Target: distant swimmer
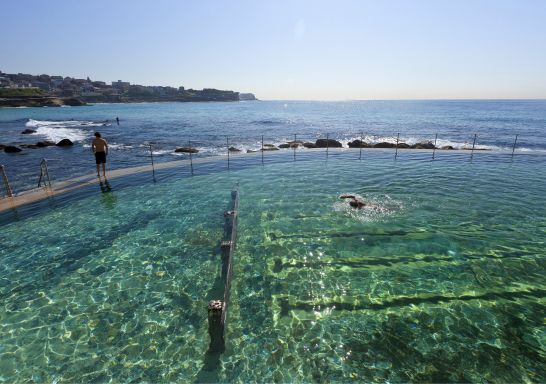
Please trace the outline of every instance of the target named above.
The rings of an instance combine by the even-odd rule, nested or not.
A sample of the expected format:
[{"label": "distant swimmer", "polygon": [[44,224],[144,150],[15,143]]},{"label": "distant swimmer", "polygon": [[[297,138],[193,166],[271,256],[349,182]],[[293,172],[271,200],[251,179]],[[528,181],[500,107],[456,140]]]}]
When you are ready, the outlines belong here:
[{"label": "distant swimmer", "polygon": [[119,126],[119,117],[116,117],[116,121],[118,126]]},{"label": "distant swimmer", "polygon": [[106,140],[102,138],[100,132],[95,132],[95,139],[93,139],[91,144],[91,148],[95,155],[96,161],[97,174],[100,179],[100,165],[102,165],[103,176],[106,177],[105,172],[106,156],[108,152],[108,144]]},{"label": "distant swimmer", "polygon": [[366,204],[361,198],[354,195],[347,194],[343,194],[339,196],[339,198],[344,199],[350,199],[349,204],[350,206],[359,209],[365,208]]}]

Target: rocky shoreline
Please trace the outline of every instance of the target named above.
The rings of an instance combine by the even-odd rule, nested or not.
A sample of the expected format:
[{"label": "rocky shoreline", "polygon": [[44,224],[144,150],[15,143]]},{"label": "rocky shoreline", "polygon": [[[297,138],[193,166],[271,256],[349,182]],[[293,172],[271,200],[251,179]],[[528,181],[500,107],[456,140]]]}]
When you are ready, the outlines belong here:
[{"label": "rocky shoreline", "polygon": [[49,107],[72,106],[80,106],[87,105],[87,103],[77,98],[67,98],[47,96],[30,96],[26,97],[10,97],[0,98],[0,107]]},{"label": "rocky shoreline", "polygon": [[[394,143],[387,142],[369,143],[359,140],[355,140],[348,143],[348,148],[365,148],[418,149],[439,150],[459,150],[452,146],[447,146],[437,147],[430,141],[425,141],[410,145],[404,142]],[[287,149],[306,148],[310,149],[321,148],[343,148],[343,144],[337,140],[331,139],[318,139],[314,142],[290,141],[277,146],[273,144],[263,144],[263,147],[257,150],[245,150],[248,153],[263,151],[275,151],[283,149]],[[34,144],[0,144],[0,149],[7,153],[16,153],[20,152],[24,149],[37,149],[51,146],[68,147],[74,144],[68,139],[64,139],[56,143],[49,141],[40,141]],[[185,146],[183,147],[178,147],[173,150],[176,153],[188,153],[195,154],[200,151],[194,147]],[[234,146],[229,146],[228,152],[242,152],[242,150]],[[20,133],[23,134],[31,134],[36,132],[32,129],[27,128]],[[481,148],[474,148],[474,150],[488,150]],[[460,150],[468,150],[471,148],[461,148]]]}]

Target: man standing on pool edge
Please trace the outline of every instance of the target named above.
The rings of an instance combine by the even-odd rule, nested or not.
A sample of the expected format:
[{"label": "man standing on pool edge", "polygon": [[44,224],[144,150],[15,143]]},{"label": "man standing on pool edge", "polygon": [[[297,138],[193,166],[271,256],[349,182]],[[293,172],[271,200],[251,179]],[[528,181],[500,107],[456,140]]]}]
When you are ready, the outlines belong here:
[{"label": "man standing on pool edge", "polygon": [[100,178],[100,164],[102,164],[103,175],[106,179],[105,172],[106,156],[108,152],[108,144],[106,140],[102,138],[100,132],[95,132],[95,137],[92,141],[91,148],[95,155],[96,162],[97,172],[98,177]]}]

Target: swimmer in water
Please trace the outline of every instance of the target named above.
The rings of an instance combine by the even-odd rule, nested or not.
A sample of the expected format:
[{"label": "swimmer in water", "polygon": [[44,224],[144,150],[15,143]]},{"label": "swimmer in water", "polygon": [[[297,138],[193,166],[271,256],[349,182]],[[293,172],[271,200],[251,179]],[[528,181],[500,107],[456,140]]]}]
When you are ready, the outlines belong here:
[{"label": "swimmer in water", "polygon": [[343,194],[339,196],[339,198],[344,199],[350,199],[349,204],[352,207],[357,209],[361,209],[367,206],[365,202],[359,197],[355,195]]}]

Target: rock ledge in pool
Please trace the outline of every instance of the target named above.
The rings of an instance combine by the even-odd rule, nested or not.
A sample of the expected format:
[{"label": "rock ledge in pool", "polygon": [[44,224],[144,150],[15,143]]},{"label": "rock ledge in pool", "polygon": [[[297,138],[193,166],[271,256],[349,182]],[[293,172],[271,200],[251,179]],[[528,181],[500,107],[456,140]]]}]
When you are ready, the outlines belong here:
[{"label": "rock ledge in pool", "polygon": [[22,134],[29,134],[36,133],[36,130],[29,128],[24,129],[21,133]]}]

